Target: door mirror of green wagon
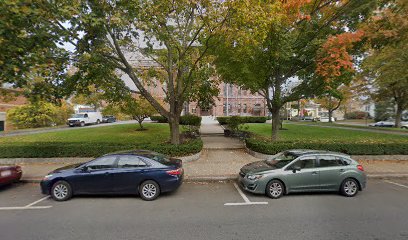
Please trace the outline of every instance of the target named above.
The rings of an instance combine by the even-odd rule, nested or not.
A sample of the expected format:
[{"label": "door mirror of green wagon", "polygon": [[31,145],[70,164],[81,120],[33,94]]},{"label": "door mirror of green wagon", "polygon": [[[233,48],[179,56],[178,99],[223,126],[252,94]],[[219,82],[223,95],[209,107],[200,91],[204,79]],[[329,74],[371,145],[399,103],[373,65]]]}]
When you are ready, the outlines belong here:
[{"label": "door mirror of green wagon", "polygon": [[301,167],[296,165],[292,167],[292,168],[293,173],[297,173],[296,172],[301,170]]}]

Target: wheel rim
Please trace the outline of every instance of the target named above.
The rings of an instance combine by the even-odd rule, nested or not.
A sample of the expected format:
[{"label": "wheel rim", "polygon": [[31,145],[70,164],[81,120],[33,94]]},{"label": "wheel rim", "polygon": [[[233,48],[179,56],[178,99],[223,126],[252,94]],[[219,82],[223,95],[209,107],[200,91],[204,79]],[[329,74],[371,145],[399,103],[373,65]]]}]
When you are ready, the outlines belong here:
[{"label": "wheel rim", "polygon": [[62,199],[66,197],[68,194],[68,189],[65,185],[61,184],[60,184],[56,186],[53,191],[54,196],[58,199]]},{"label": "wheel rim", "polygon": [[272,183],[269,190],[271,195],[274,197],[276,197],[280,196],[282,192],[282,188],[281,184],[277,183]]},{"label": "wheel rim", "polygon": [[155,196],[157,192],[157,189],[155,185],[153,184],[147,184],[143,186],[142,191],[143,196],[147,198],[151,198]]},{"label": "wheel rim", "polygon": [[347,195],[354,195],[357,191],[357,186],[355,182],[353,181],[347,181],[344,185],[344,190]]}]

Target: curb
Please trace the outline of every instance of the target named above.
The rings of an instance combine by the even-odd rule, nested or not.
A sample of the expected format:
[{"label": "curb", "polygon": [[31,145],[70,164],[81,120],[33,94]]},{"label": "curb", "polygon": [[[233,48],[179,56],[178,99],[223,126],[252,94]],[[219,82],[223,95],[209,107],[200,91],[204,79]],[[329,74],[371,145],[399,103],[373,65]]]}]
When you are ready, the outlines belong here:
[{"label": "curb", "polygon": [[[225,176],[211,176],[213,177],[208,176],[186,177],[184,178],[184,182],[216,182],[233,181],[237,180],[238,175],[227,175]],[[406,174],[367,174],[367,178],[370,179],[397,179],[408,178],[408,173]],[[40,183],[42,179],[21,179],[20,182],[25,183]]]},{"label": "curb", "polygon": [[201,151],[195,154],[189,156],[177,157],[178,159],[182,160],[183,163],[195,161],[199,159],[202,153],[203,149]]}]

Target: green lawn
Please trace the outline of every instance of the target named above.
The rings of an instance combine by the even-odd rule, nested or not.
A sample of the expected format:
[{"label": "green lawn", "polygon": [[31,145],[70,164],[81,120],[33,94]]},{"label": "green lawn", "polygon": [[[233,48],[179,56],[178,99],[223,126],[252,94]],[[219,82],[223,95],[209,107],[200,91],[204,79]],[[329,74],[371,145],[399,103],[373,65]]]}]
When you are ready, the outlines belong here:
[{"label": "green lawn", "polygon": [[314,149],[334,151],[354,155],[383,155],[408,154],[408,136],[404,136],[392,134],[367,132],[355,130],[341,129],[312,126],[289,124],[283,124],[287,130],[279,130],[279,141],[273,143],[270,139],[271,133],[271,124],[248,124],[249,131],[255,133],[255,137],[246,139],[246,146],[250,149],[254,151],[266,154],[275,154],[282,151],[290,149]]},{"label": "green lawn", "polygon": [[[406,142],[408,145],[408,136],[395,135],[391,134],[366,132],[355,130],[342,129],[328,128],[313,126],[309,126],[290,124],[283,124],[284,128],[289,130],[280,130],[279,133],[280,140],[284,141],[303,140],[323,140],[346,141],[371,142],[386,141],[391,141]],[[271,137],[271,124],[248,124],[249,128],[248,130],[259,135],[267,137]]]},{"label": "green lawn", "polygon": [[138,125],[134,124],[114,125],[95,128],[81,128],[57,132],[43,133],[22,136],[4,137],[0,137],[0,157],[87,157],[96,156],[115,151],[133,149],[148,149],[160,152],[174,156],[188,155],[200,151],[202,144],[201,140],[196,140],[176,147],[168,143],[169,137],[169,129],[168,124],[148,123],[143,125],[149,130],[143,131],[136,131]]},{"label": "green lawn", "polygon": [[[361,129],[366,129],[383,131],[400,132],[407,132],[408,134],[408,130],[406,129],[399,128],[383,127],[374,127],[370,126],[354,125],[346,124],[342,121],[337,121],[336,123],[320,122],[312,122],[304,121],[300,121],[298,122],[290,122],[288,123],[307,125],[329,126],[340,127],[354,128]],[[372,122],[367,122],[370,123]]]}]

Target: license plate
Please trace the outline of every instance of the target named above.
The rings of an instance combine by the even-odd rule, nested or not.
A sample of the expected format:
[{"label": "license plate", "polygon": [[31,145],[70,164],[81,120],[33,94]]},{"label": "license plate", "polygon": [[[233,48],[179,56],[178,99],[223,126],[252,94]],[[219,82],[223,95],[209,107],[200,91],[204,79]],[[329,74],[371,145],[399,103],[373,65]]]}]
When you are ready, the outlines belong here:
[{"label": "license plate", "polygon": [[11,171],[9,170],[5,170],[7,171],[3,171],[0,173],[1,177],[6,177],[11,175]]}]

